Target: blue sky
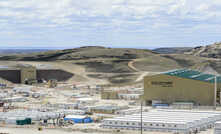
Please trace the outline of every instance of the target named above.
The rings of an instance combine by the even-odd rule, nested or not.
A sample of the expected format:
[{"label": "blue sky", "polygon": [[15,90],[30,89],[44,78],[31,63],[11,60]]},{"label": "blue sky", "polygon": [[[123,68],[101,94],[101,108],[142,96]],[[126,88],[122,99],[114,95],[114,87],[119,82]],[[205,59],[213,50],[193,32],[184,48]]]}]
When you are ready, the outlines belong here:
[{"label": "blue sky", "polygon": [[212,43],[221,41],[221,0],[0,0],[0,47],[54,47],[67,48],[91,45],[99,45],[111,47],[149,48],[150,47],[179,47],[190,46],[207,45]]}]

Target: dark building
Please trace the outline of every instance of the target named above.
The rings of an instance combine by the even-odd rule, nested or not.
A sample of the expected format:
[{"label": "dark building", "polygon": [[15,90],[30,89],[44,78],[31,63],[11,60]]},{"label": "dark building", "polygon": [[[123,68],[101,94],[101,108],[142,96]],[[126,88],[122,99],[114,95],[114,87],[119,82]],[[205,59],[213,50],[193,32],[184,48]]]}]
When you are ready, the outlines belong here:
[{"label": "dark building", "polygon": [[13,67],[7,67],[1,68],[0,66],[0,78],[1,78],[14,83],[23,83],[28,79],[41,80],[45,79],[44,80],[56,79],[58,81],[65,81],[71,78],[74,74],[71,73],[60,69],[39,69],[35,67],[27,65],[21,65],[23,66]]}]

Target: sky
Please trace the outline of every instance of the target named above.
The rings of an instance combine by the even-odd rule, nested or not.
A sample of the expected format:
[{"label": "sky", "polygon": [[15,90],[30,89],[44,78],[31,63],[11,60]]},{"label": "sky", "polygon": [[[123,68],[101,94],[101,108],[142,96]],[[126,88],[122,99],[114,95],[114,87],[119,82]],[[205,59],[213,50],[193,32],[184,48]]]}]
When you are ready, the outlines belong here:
[{"label": "sky", "polygon": [[221,41],[221,0],[0,0],[0,47],[46,47],[51,48],[55,47],[68,48],[95,45],[113,47],[142,48],[157,47],[187,47],[212,44],[212,43]]}]

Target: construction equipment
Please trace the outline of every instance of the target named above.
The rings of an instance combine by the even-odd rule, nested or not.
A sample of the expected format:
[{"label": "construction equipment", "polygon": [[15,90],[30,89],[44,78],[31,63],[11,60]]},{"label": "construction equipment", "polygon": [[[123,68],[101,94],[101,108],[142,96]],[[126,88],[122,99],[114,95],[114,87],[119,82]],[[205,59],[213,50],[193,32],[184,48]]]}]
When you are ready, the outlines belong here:
[{"label": "construction equipment", "polygon": [[57,85],[57,80],[53,79],[50,79],[48,82],[48,87],[51,88],[55,88]]},{"label": "construction equipment", "polygon": [[28,85],[32,85],[37,83],[39,82],[35,79],[25,79],[25,84]]},{"label": "construction equipment", "polygon": [[38,131],[42,131],[44,129],[42,127],[38,127]]}]

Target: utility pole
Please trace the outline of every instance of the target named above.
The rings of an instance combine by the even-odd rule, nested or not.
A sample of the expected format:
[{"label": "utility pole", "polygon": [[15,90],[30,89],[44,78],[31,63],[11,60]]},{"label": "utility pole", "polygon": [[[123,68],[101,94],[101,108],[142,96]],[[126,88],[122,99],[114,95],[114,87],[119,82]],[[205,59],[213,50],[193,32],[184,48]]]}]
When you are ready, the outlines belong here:
[{"label": "utility pole", "polygon": [[143,133],[143,121],[142,117],[143,119],[142,115],[143,117],[142,112],[143,111],[142,108],[143,104],[142,103],[142,99],[141,101],[141,134]]},{"label": "utility pole", "polygon": [[214,109],[216,109],[216,105],[217,93],[217,78],[215,74],[214,83]]}]

